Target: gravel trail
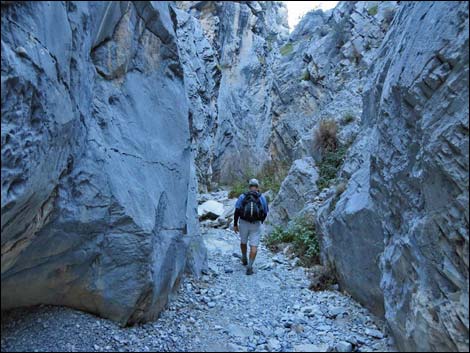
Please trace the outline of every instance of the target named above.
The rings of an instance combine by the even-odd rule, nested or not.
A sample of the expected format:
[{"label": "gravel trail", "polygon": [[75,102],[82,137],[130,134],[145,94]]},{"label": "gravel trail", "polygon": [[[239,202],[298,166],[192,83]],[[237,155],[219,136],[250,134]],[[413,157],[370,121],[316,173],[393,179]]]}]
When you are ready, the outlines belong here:
[{"label": "gravel trail", "polygon": [[281,254],[274,254],[261,246],[255,265],[255,275],[246,276],[244,267],[234,254],[239,252],[237,235],[229,230],[209,228],[203,228],[209,257],[209,270],[200,280],[185,278],[166,311],[154,322],[127,328],[122,328],[110,321],[71,309],[47,306],[15,310],[2,314],[1,335],[1,351],[336,351],[393,351],[390,340],[380,328],[380,323],[366,310],[349,297],[337,291],[312,292],[308,288],[309,282],[303,268],[295,266]]}]

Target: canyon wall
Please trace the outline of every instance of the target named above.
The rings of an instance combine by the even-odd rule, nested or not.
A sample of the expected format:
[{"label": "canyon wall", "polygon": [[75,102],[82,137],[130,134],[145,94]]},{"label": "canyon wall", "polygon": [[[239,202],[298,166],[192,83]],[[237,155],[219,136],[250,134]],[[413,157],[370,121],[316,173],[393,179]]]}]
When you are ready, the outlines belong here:
[{"label": "canyon wall", "polygon": [[205,250],[199,234],[196,206],[197,182],[190,136],[189,111],[182,66],[168,2],[48,2],[2,3],[2,145],[1,242],[2,256],[1,277],[2,309],[39,304],[65,305],[99,314],[125,324],[149,320],[158,315],[185,270],[197,274],[205,264]]},{"label": "canyon wall", "polygon": [[[333,271],[342,289],[378,315],[385,318],[400,350],[466,350],[468,346],[468,157],[468,4],[464,2],[340,2],[334,10],[308,12],[289,35],[285,4],[278,2],[125,2],[2,2],[2,196],[2,309],[43,303],[71,306],[129,324],[156,318],[185,271],[197,275],[205,266],[205,254],[196,214],[196,193],[254,176],[268,162],[289,172],[272,203],[267,226],[286,225],[301,214],[314,218],[321,245],[323,264]],[[345,152],[334,178],[324,187],[325,152],[319,146],[317,131],[323,120],[335,122],[338,144]]]},{"label": "canyon wall", "polygon": [[[341,287],[378,315],[385,317],[401,351],[465,351],[469,345],[468,284],[468,185],[469,181],[468,94],[468,3],[462,2],[343,3],[331,12],[312,12],[306,15],[291,35],[287,49],[278,69],[286,77],[280,86],[279,103],[273,105],[273,130],[279,130],[273,142],[273,157],[295,159],[294,165],[311,155],[315,160],[319,171],[325,162],[313,132],[323,118],[336,120],[339,142],[347,151],[336,177],[327,188],[315,191],[311,185],[319,178],[314,174],[295,188],[291,182],[298,172],[293,167],[272,204],[277,207],[268,219],[273,224],[285,224],[304,213],[316,219],[316,228],[321,241],[323,263],[333,271]],[[300,212],[296,202],[299,198],[298,191],[306,187],[312,191],[303,194],[306,204]],[[301,66],[305,70],[301,80],[290,79],[299,75]],[[281,97],[288,97],[293,103],[283,101]]]}]

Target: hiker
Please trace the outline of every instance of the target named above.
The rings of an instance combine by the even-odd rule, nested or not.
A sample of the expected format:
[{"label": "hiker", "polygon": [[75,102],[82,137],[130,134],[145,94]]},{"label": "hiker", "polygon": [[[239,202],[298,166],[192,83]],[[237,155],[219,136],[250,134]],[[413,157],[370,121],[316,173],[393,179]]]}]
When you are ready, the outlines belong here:
[{"label": "hiker", "polygon": [[[240,233],[241,242],[240,246],[242,254],[242,261],[243,265],[247,266],[246,274],[249,275],[253,274],[253,264],[256,257],[258,247],[261,235],[261,225],[267,217],[268,211],[268,204],[264,196],[259,191],[259,183],[257,179],[251,179],[249,182],[249,191],[241,195],[238,199],[235,206],[234,223],[234,231]],[[247,258],[247,243],[249,239],[250,250],[249,261]]]}]

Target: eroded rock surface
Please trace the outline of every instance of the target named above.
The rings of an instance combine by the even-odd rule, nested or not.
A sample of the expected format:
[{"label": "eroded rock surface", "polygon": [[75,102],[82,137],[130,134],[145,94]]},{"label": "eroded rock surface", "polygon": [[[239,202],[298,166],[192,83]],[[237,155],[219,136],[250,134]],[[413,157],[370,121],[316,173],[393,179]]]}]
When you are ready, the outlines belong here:
[{"label": "eroded rock surface", "polygon": [[99,314],[125,324],[153,319],[161,311],[185,269],[196,272],[204,265],[205,251],[200,241],[196,208],[197,180],[191,152],[187,102],[180,59],[168,3],[132,2],[29,2],[2,6],[2,309],[39,304],[64,305]]}]

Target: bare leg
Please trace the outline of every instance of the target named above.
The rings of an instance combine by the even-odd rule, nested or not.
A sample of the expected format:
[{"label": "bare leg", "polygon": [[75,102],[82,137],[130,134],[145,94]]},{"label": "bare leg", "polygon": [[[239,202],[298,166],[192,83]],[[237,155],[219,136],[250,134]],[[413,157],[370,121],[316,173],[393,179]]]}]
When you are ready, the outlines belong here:
[{"label": "bare leg", "polygon": [[248,265],[246,274],[249,275],[253,274],[252,266],[256,257],[257,251],[257,246],[250,246],[250,252]]},{"label": "bare leg", "polygon": [[250,260],[250,265],[252,265],[256,257],[257,253],[257,246],[250,246],[250,256],[249,254]]},{"label": "bare leg", "polygon": [[[240,243],[240,247],[242,254],[242,261],[243,265],[247,265],[248,261],[247,260],[247,244]],[[250,255],[251,257],[251,252]]]}]

